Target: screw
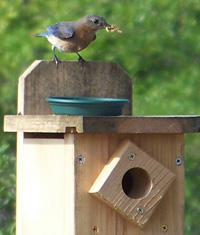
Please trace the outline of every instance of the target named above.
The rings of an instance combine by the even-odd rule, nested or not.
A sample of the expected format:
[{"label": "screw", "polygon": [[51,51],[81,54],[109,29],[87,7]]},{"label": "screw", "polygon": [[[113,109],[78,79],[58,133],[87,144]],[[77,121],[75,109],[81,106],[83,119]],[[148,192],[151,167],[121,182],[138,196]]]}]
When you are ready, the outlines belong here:
[{"label": "screw", "polygon": [[178,166],[180,166],[182,163],[182,159],[179,157],[177,157],[175,161]]},{"label": "screw", "polygon": [[93,232],[95,233],[99,233],[99,228],[97,226],[93,226],[92,229]]},{"label": "screw", "polygon": [[85,158],[84,157],[80,155],[81,156],[77,156],[79,157],[77,158],[79,163],[84,163],[85,162]]},{"label": "screw", "polygon": [[129,160],[133,161],[135,159],[136,155],[133,153],[129,153],[128,157],[129,159]]},{"label": "screw", "polygon": [[137,211],[139,214],[143,214],[144,212],[144,211],[143,207],[139,206],[137,209]]},{"label": "screw", "polygon": [[163,232],[167,232],[168,228],[168,225],[164,224],[163,226],[162,224],[162,230]]}]

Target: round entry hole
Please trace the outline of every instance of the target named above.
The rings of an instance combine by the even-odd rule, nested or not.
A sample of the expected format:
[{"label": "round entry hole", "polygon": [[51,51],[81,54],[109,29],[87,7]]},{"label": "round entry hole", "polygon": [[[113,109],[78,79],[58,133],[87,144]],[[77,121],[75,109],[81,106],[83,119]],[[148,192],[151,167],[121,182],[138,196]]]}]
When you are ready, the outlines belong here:
[{"label": "round entry hole", "polygon": [[137,168],[132,168],[125,173],[122,179],[122,188],[124,192],[127,196],[131,198],[136,199],[142,198],[149,194],[150,190],[151,190],[152,184],[150,176],[147,171],[141,168],[135,167]]}]

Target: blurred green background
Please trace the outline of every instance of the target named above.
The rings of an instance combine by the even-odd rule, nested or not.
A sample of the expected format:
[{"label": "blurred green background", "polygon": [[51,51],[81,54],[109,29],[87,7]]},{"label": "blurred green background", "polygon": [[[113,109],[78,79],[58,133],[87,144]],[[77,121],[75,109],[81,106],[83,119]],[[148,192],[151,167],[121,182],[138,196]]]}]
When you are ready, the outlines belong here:
[{"label": "blurred green background", "polygon": [[[45,38],[33,38],[34,34],[42,31],[45,26],[61,21],[67,21],[76,20],[87,14],[93,14],[103,15],[109,24],[114,24],[122,30],[124,34],[110,33],[102,30],[97,33],[97,39],[86,50],[81,53],[85,60],[117,61],[128,73],[133,79],[134,84],[133,103],[133,115],[167,115],[182,114],[191,115],[200,114],[200,0],[185,1],[181,0],[148,0],[144,1],[138,0],[117,0],[113,1],[105,0],[94,1],[90,0],[74,1],[54,0],[45,1],[39,0],[0,0],[0,7],[0,115],[0,121],[2,127],[4,114],[16,114],[17,83],[19,75],[36,59],[48,60],[52,58],[51,46]],[[14,234],[15,226],[15,134],[4,133],[1,127],[0,138],[0,235],[7,235]],[[200,134],[187,134],[186,139],[186,171],[185,194],[185,234],[190,235],[200,234],[200,193],[199,189],[200,175],[200,163],[199,150]],[[58,57],[63,60],[76,60],[77,56],[73,54],[62,54],[57,52]]]}]

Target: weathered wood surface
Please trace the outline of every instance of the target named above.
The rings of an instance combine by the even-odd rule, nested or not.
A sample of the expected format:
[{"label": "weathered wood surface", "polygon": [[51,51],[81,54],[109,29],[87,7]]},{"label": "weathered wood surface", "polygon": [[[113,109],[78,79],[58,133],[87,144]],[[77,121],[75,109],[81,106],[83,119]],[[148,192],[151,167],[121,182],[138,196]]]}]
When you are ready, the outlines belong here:
[{"label": "weathered wood surface", "polygon": [[[75,215],[76,220],[75,233],[76,235],[85,234],[97,234],[91,230],[94,227],[98,228],[99,234],[106,235],[134,235],[164,235],[163,226],[167,228],[166,234],[175,235],[183,235],[184,220],[183,222],[184,198],[184,134],[139,134],[122,134],[118,135],[114,134],[75,134],[75,153],[76,157],[82,155],[85,159],[84,163],[75,162],[75,173],[76,188],[75,201],[76,208]],[[126,137],[132,141],[139,147],[175,174],[176,178],[147,223],[142,229],[131,222],[122,216],[110,207],[93,196],[88,194],[88,192],[118,146]],[[177,156],[181,157],[183,162],[180,166],[176,165],[175,160]]]},{"label": "weathered wood surface", "polygon": [[15,131],[29,132],[42,133],[65,133],[67,128],[76,128],[76,132],[82,133],[83,131],[83,117],[81,116],[75,116],[71,117],[62,115],[23,115],[25,116],[18,115],[14,116],[10,115],[11,116],[8,115],[4,117],[4,131],[12,132]]},{"label": "weathered wood surface", "polygon": [[[172,172],[135,145],[132,141],[127,139],[121,142],[100,174],[93,185],[90,190],[92,194],[122,215],[143,228],[151,217],[153,212],[154,212],[174,180],[175,176]],[[131,153],[134,159],[129,158]],[[137,212],[139,208],[141,211]]]},{"label": "weathered wood surface", "polygon": [[81,64],[74,61],[62,61],[57,68],[55,62],[51,61],[43,61],[37,60],[19,77],[18,92],[18,113],[29,115],[46,115],[51,114],[50,106],[45,100],[46,97],[53,96],[84,96],[122,98],[127,98],[131,102],[124,107],[123,115],[132,115],[132,81],[128,74],[115,62],[88,62],[84,63],[83,70],[81,70]]},{"label": "weathered wood surface", "polygon": [[[156,235],[163,235],[162,227],[167,226],[167,234],[174,235],[183,235],[184,187],[184,134],[139,134],[65,134],[63,139],[43,139],[23,138],[23,134],[18,132],[17,151],[17,234],[20,235],[41,235],[45,234],[52,235],[90,235],[95,234],[97,230],[102,235]],[[112,155],[122,141],[127,138],[134,142],[140,148],[173,172],[177,176],[166,194],[152,215],[149,221],[143,229],[140,228],[116,212],[110,207],[88,193],[93,184]],[[177,156],[182,158],[183,163],[179,166],[174,162]],[[83,162],[78,161],[79,156],[84,158]]]},{"label": "weathered wood surface", "polygon": [[74,128],[75,132],[80,133],[193,133],[200,132],[200,116],[151,116],[135,117],[131,116],[105,117],[90,117],[76,116],[54,115],[8,115],[4,117],[4,131],[11,132],[15,132],[20,131],[24,132],[41,133],[63,133],[70,132],[70,128]]}]

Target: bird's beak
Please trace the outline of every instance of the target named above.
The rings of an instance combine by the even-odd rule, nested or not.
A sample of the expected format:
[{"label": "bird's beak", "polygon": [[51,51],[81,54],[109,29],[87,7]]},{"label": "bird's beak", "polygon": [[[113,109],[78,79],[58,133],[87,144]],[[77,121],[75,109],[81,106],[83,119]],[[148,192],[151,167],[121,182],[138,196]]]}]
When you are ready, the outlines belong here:
[{"label": "bird's beak", "polygon": [[105,20],[101,22],[100,27],[101,29],[106,28],[111,26],[112,25],[108,24]]},{"label": "bird's beak", "polygon": [[112,26],[106,22],[105,21],[104,25],[101,25],[105,28],[110,27]]}]

